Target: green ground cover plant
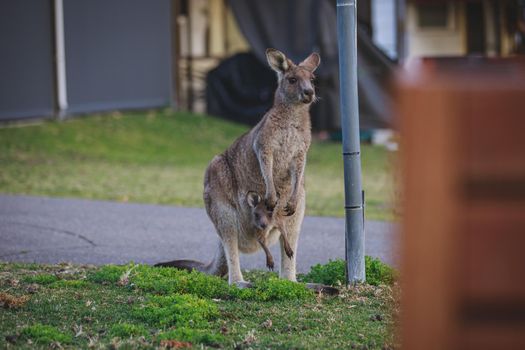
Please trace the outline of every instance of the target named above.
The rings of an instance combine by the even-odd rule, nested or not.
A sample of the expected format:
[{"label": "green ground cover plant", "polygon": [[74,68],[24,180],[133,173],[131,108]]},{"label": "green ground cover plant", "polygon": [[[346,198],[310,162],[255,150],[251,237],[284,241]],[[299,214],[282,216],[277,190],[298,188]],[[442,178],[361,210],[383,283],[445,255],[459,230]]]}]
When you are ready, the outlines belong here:
[{"label": "green ground cover plant", "polygon": [[55,275],[49,274],[39,274],[31,276],[26,276],[24,279],[25,282],[30,283],[36,283],[45,285],[50,284],[51,284],[58,281],[58,279]]},{"label": "green ground cover plant", "polygon": [[133,309],[133,315],[139,320],[143,321],[149,325],[158,327],[171,326],[181,327],[204,328],[208,322],[218,316],[218,311],[217,307],[212,301],[200,298],[190,294],[174,294],[165,296],[151,295],[146,298],[145,303],[138,306]]},{"label": "green ground cover plant", "polygon": [[136,325],[128,323],[119,323],[111,326],[109,333],[112,337],[117,337],[125,339],[127,338],[141,336],[147,336],[148,333],[145,327],[141,325]]},{"label": "green ground cover plant", "polygon": [[211,276],[195,271],[191,272],[169,268],[155,268],[145,265],[136,265],[132,263],[128,265],[107,265],[88,275],[88,279],[97,283],[126,285],[147,293],[153,293],[157,295],[188,294],[203,298],[212,298],[235,299],[260,301],[281,300],[305,300],[313,297],[313,293],[301,284],[295,283],[277,278],[275,273],[259,273],[252,281],[255,287],[247,289],[241,289],[229,286],[225,280],[216,276]]},{"label": "green ground cover plant", "polygon": [[[310,272],[300,277],[300,281],[309,282],[320,283],[333,286],[341,285],[345,283],[346,279],[346,262],[341,259],[337,259],[331,260],[326,264],[319,264],[312,266]],[[377,259],[369,256],[365,256],[365,260],[366,282],[371,285],[376,286],[383,285],[391,285],[397,280],[397,271],[393,268]]]},{"label": "green ground cover plant", "polygon": [[38,324],[34,324],[34,325],[23,328],[20,333],[22,338],[27,340],[31,340],[37,344],[46,345],[57,343],[65,344],[70,343],[72,339],[71,335],[62,333],[54,327],[46,325]]},{"label": "green ground cover plant", "polygon": [[[80,117],[61,122],[49,121],[18,127],[0,127],[0,193],[39,195],[82,198],[202,207],[202,186],[204,170],[211,159],[229,146],[233,140],[249,129],[245,126],[207,116],[166,110],[145,112],[118,113]],[[306,170],[307,215],[344,216],[343,169],[340,143],[314,142],[309,152]],[[383,147],[362,145],[363,183],[367,198],[366,213],[368,219],[390,220],[394,218],[391,204],[394,196],[393,175],[390,155]]]},{"label": "green ground cover plant", "polygon": [[[257,349],[280,348],[315,349],[325,348],[390,349],[395,347],[394,324],[398,310],[396,283],[375,286],[364,284],[349,288],[341,287],[340,295],[333,297],[313,294],[301,284],[277,279],[274,273],[258,271],[244,273],[255,285],[255,289],[243,290],[228,286],[225,280],[195,272],[188,272],[131,264],[120,266],[82,266],[67,264],[49,265],[0,263],[0,295],[25,300],[15,307],[6,308],[0,312],[0,347],[25,348],[96,348],[147,349],[172,347]],[[34,277],[44,275],[55,276],[56,280],[50,284],[47,279]],[[196,281],[199,286],[188,290],[187,285]],[[152,280],[160,280],[153,288]]]}]

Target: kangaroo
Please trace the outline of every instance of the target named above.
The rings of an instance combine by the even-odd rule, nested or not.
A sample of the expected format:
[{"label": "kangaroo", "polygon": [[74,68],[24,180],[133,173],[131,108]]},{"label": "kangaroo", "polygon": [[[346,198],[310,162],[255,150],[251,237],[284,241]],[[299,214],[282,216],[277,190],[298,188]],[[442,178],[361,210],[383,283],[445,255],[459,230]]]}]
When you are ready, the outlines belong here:
[{"label": "kangaroo", "polygon": [[[252,253],[260,249],[256,234],[258,229],[253,225],[252,212],[245,195],[250,191],[264,194],[264,202],[268,210],[283,213],[282,226],[287,233],[287,239],[292,250],[296,251],[299,234],[304,215],[305,205],[304,173],[307,153],[311,142],[311,125],[309,111],[310,106],[316,99],[313,83],[314,72],[320,63],[320,56],[314,52],[297,65],[276,49],[266,49],[266,55],[269,66],[277,73],[278,85],[275,93],[273,106],[252,129],[235,140],[232,145],[221,154],[214,157],[205,171],[203,196],[206,210],[220,238],[215,255],[209,264],[186,260],[178,260],[156,265],[198,270],[206,273],[224,275],[227,271],[229,284],[235,284],[241,287],[247,287],[251,284],[244,280],[240,266],[240,253]],[[286,254],[284,240],[278,229],[272,226],[266,236],[266,244],[270,245],[280,239],[281,251],[281,264],[279,274],[281,278],[296,281],[296,254],[290,257]],[[281,196],[278,202],[277,193]]]},{"label": "kangaroo", "polygon": [[266,229],[271,225],[277,228],[281,233],[284,249],[286,254],[289,258],[293,258],[293,251],[289,244],[285,227],[283,224],[283,216],[277,213],[275,214],[271,211],[269,211],[258,193],[252,191],[247,193],[247,201],[252,210],[252,218],[254,226],[257,228],[256,237],[258,242],[264,251],[266,256],[266,266],[272,271],[274,267],[274,262],[273,257],[266,244],[267,235],[268,231]]}]

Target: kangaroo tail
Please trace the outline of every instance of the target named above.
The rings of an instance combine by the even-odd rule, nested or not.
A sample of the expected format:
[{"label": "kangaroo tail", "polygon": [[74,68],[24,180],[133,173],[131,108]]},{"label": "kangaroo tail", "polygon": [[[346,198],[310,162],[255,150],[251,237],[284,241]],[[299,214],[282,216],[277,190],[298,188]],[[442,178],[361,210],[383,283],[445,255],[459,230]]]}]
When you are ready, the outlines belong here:
[{"label": "kangaroo tail", "polygon": [[198,261],[190,260],[176,260],[165,262],[158,263],[153,266],[158,267],[171,267],[179,269],[184,269],[189,271],[196,270],[207,274],[221,276],[221,277],[227,274],[228,270],[226,258],[223,247],[221,242],[219,241],[216,251],[213,258],[211,262],[207,264]]},{"label": "kangaroo tail", "polygon": [[206,269],[207,265],[201,262],[192,260],[175,260],[171,261],[158,263],[153,266],[158,267],[171,267],[179,269],[184,269],[190,271],[194,270],[194,269],[202,272],[206,272]]}]

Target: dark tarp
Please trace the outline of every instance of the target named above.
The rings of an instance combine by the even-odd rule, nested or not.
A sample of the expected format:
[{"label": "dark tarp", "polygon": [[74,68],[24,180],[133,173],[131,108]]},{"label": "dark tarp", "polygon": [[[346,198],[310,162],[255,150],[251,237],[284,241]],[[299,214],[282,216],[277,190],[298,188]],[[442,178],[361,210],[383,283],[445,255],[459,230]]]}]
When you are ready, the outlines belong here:
[{"label": "dark tarp", "polygon": [[[316,72],[317,78],[316,85],[320,101],[312,107],[312,124],[316,130],[336,130],[340,128],[337,36],[335,0],[268,0],[264,1],[250,0],[228,0],[242,32],[249,43],[258,62],[248,55],[235,56],[226,60],[207,76],[207,101],[209,113],[250,124],[259,120],[264,112],[271,107],[276,76],[267,66],[265,54],[266,48],[273,47],[282,51],[296,63],[301,61],[314,51],[321,55],[321,65]],[[372,43],[364,23],[358,32],[359,85],[361,120],[361,128],[380,128],[389,126],[389,97],[384,86],[394,64]]]},{"label": "dark tarp", "polygon": [[208,73],[206,80],[206,92],[207,112],[212,115],[221,116],[234,121],[250,125],[255,125],[269,108],[273,102],[274,91],[277,85],[276,78],[274,72],[251,53],[241,53],[224,60],[220,65]]}]

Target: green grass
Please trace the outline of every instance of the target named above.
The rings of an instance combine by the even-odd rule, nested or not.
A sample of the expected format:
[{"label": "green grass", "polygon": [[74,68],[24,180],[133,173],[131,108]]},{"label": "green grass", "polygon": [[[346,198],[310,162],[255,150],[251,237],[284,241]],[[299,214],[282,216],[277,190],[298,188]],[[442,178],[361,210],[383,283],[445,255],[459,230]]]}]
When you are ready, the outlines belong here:
[{"label": "green grass", "polygon": [[64,344],[70,343],[72,341],[72,337],[68,334],[65,334],[61,332],[54,327],[46,325],[38,324],[33,324],[35,325],[24,327],[20,334],[23,339],[34,341],[36,344],[47,345],[54,342],[58,342]]},{"label": "green grass", "polygon": [[126,323],[119,323],[111,326],[109,333],[112,337],[127,338],[135,336],[147,336],[148,333],[145,327],[141,325],[137,325]]},{"label": "green grass", "polygon": [[[391,349],[397,345],[394,335],[394,327],[398,306],[398,289],[396,285],[359,285],[350,289],[342,288],[339,296],[333,297],[315,295],[300,284],[279,280],[270,272],[246,272],[246,277],[256,283],[256,288],[246,295],[236,288],[227,286],[224,280],[194,272],[171,273],[172,269],[164,269],[138,265],[93,267],[64,264],[58,265],[14,264],[0,264],[0,292],[30,299],[14,308],[3,309],[0,313],[0,347],[5,347],[8,342],[15,348],[45,348],[63,346],[74,348],[155,348],[167,342],[190,342],[194,348],[209,347],[251,349],[344,349],[348,348]],[[201,283],[190,292],[173,291],[173,282],[184,284],[189,280],[199,279]],[[32,282],[31,276],[53,275],[58,280],[52,283]],[[160,280],[155,289],[150,289],[153,280]]]},{"label": "green grass", "polygon": [[[0,128],[0,193],[74,197],[202,207],[203,174],[209,161],[229,146],[233,140],[248,129],[244,126],[201,115],[163,111],[153,111],[145,113],[135,113],[104,115],[95,115],[60,122],[50,121],[23,127]],[[314,143],[309,153],[306,171],[307,201],[307,215],[344,216],[343,171],[340,143]],[[392,167],[387,150],[381,147],[362,145],[363,182],[367,197],[366,214],[369,219],[389,220],[393,218],[391,206],[393,195]]]}]

